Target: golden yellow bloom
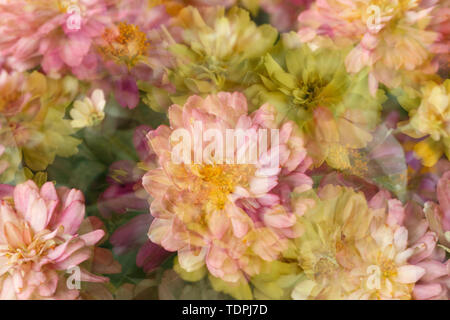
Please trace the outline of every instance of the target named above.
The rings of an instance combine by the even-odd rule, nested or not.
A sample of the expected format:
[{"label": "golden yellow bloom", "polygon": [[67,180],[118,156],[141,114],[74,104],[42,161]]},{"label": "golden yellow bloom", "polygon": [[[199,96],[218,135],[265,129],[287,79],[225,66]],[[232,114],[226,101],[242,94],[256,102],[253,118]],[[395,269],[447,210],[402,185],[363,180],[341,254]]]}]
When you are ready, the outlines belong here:
[{"label": "golden yellow bloom", "polygon": [[418,131],[416,132],[426,135],[430,135],[431,138],[436,141],[450,137],[450,80],[447,80],[441,85],[431,82],[426,84],[423,90],[423,97],[422,102],[418,109],[413,114],[410,121],[412,126]]},{"label": "golden yellow bloom", "polygon": [[174,57],[174,65],[169,72],[169,77],[176,89],[176,93],[171,96],[173,103],[184,103],[187,97],[192,94],[209,94],[221,91],[233,91],[247,87],[258,80],[255,71],[262,56],[271,49],[276,40],[278,33],[274,28],[268,25],[257,26],[251,19],[248,11],[235,7],[227,11],[222,7],[203,8],[199,10],[193,7],[187,7],[180,11],[179,15],[174,19],[174,26],[183,30],[180,42],[169,47]]},{"label": "golden yellow bloom", "polygon": [[440,84],[429,81],[422,89],[422,101],[418,108],[410,110],[410,121],[406,124],[402,124],[401,129],[407,134],[415,138],[420,138],[428,136],[428,138],[420,142],[415,146],[414,150],[422,159],[424,165],[430,167],[434,165],[444,153],[450,160],[450,80],[447,79],[444,83]]},{"label": "golden yellow bloom", "polygon": [[[15,74],[8,75],[4,73],[0,76],[7,83],[15,85],[0,93],[0,108],[5,111],[0,119],[0,140],[4,148],[0,161],[6,160],[10,164],[8,169],[0,177],[0,182],[8,182],[13,179],[22,157],[26,166],[35,171],[42,171],[54,160],[55,156],[70,156],[77,152],[77,145],[81,142],[70,135],[75,132],[70,125],[70,121],[64,118],[66,110],[77,92],[78,88],[77,80],[68,76],[58,80],[51,79],[38,72],[29,73],[25,73],[20,76],[21,81],[15,81]],[[16,99],[12,98],[12,92],[20,92]],[[6,98],[1,94],[5,92]]]}]

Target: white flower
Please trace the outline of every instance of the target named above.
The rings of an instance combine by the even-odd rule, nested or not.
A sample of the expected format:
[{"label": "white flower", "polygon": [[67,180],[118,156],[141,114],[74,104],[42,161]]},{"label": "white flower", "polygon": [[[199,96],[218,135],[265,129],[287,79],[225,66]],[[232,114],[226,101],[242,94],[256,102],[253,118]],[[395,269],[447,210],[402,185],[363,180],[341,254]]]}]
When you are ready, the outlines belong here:
[{"label": "white flower", "polygon": [[106,103],[103,91],[99,89],[97,89],[92,92],[91,98],[85,96],[84,100],[78,100],[74,102],[74,106],[70,112],[70,116],[72,117],[71,126],[74,128],[81,128],[93,126],[98,124],[103,120],[105,115],[103,111]]}]

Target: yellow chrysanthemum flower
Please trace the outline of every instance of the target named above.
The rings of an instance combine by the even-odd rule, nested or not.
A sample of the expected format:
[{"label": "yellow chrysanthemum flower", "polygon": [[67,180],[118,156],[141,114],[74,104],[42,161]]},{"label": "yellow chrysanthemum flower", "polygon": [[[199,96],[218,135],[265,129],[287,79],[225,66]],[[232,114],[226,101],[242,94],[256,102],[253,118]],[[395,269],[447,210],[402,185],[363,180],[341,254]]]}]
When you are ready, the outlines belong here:
[{"label": "yellow chrysanthemum flower", "polygon": [[[22,82],[17,82],[14,88],[10,87],[7,91],[0,92],[1,107],[4,112],[0,121],[0,140],[5,149],[0,156],[0,160],[9,161],[9,168],[0,175],[0,182],[7,182],[13,180],[22,159],[27,167],[34,171],[41,171],[46,169],[56,156],[70,156],[77,152],[77,145],[81,142],[70,135],[76,132],[70,125],[70,120],[64,118],[66,110],[78,91],[78,81],[70,76],[57,80],[51,79],[38,72],[34,72],[30,74],[24,73]],[[7,82],[10,77],[4,74],[3,82]]]},{"label": "yellow chrysanthemum flower", "polygon": [[344,58],[345,54],[342,50],[318,49],[314,51],[306,45],[302,45],[295,34],[291,33],[282,35],[282,40],[271,53],[265,55],[263,67],[260,72],[261,83],[251,87],[245,92],[254,104],[269,102],[276,107],[280,117],[286,117],[296,122],[303,130],[309,138],[308,150],[318,167],[325,161],[333,168],[341,170],[349,169],[351,165],[349,158],[352,150],[364,148],[372,138],[370,132],[378,124],[381,104],[386,98],[380,89],[373,97],[369,91],[367,74],[362,72],[355,76],[349,75],[345,69]]},{"label": "yellow chrysanthemum flower", "polygon": [[214,93],[221,91],[234,91],[247,86],[257,81],[255,70],[263,55],[271,49],[277,38],[278,33],[274,28],[268,25],[257,26],[251,19],[249,12],[243,9],[234,7],[227,11],[222,7],[216,7],[204,8],[200,11],[193,7],[187,7],[180,11],[172,27],[183,29],[180,42],[172,45],[168,48],[174,57],[174,64],[169,71],[169,78],[176,91],[171,95],[172,103],[183,104],[188,96],[195,94],[202,95]]},{"label": "yellow chrysanthemum flower", "polygon": [[409,123],[401,125],[402,130],[407,134],[415,138],[428,137],[420,142],[414,147],[414,151],[421,157],[423,164],[428,167],[432,167],[440,158],[444,153],[450,160],[450,81],[448,78],[444,83],[440,84],[430,81],[422,88],[422,99],[418,108],[410,110],[410,119]]}]

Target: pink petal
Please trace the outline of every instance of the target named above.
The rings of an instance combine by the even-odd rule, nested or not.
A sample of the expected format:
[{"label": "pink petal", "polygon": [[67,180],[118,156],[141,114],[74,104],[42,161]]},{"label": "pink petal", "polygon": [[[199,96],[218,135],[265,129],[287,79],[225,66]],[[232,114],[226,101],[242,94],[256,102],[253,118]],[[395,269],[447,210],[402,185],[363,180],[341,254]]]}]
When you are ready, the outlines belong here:
[{"label": "pink petal", "polygon": [[93,246],[102,239],[106,232],[100,229],[99,229],[94,231],[93,231],[80,236],[79,238],[83,240],[84,241],[86,246]]},{"label": "pink petal", "polygon": [[40,198],[35,198],[29,205],[26,212],[25,217],[29,223],[35,233],[42,231],[46,227],[48,219],[47,208],[44,199]]},{"label": "pink petal", "polygon": [[71,67],[79,66],[82,62],[85,56],[88,52],[90,48],[91,44],[91,39],[88,38],[79,33],[70,35],[68,40],[60,48],[60,56],[64,63]]},{"label": "pink petal", "polygon": [[410,284],[411,283],[416,283],[425,273],[425,269],[422,268],[417,266],[411,265],[406,265],[398,267],[397,270],[398,273],[396,277],[396,281],[400,283]]},{"label": "pink petal", "polygon": [[423,300],[430,299],[434,297],[439,295],[443,290],[443,286],[437,283],[433,283],[435,284],[423,284],[415,285],[413,292],[413,296],[415,300]]},{"label": "pink petal", "polygon": [[61,214],[57,220],[56,226],[64,226],[64,232],[68,234],[75,234],[78,230],[81,224],[84,219],[85,213],[85,206],[83,202],[77,201],[73,201]]},{"label": "pink petal", "polygon": [[66,270],[73,267],[77,266],[81,263],[87,260],[92,255],[92,251],[88,248],[82,248],[76,252],[66,259],[58,263],[54,264],[55,269],[58,270]]},{"label": "pink petal", "polygon": [[27,182],[20,184],[15,187],[13,196],[14,200],[14,204],[17,211],[25,218],[28,208],[30,204],[34,199],[38,197],[39,190],[35,183],[31,180],[27,181]]},{"label": "pink petal", "polygon": [[41,283],[38,288],[39,293],[41,296],[48,297],[52,296],[55,292],[57,287],[58,281],[58,274],[54,271],[52,270],[46,273],[47,279],[45,283]]},{"label": "pink petal", "polygon": [[19,248],[24,246],[24,240],[21,232],[17,226],[10,222],[6,222],[4,225],[4,230],[3,230],[5,238],[6,238],[8,245],[14,248]]}]

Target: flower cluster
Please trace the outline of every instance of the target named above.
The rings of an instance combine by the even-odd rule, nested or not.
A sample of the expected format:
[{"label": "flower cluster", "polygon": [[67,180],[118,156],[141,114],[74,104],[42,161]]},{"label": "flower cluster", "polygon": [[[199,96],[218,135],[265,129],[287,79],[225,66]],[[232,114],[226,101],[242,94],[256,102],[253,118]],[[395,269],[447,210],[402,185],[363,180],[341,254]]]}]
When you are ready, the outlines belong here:
[{"label": "flower cluster", "polygon": [[450,299],[450,159],[449,0],[157,0],[0,0],[0,299],[340,299],[444,299]]}]

